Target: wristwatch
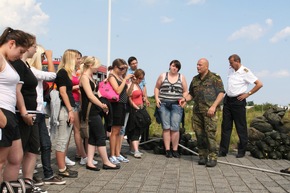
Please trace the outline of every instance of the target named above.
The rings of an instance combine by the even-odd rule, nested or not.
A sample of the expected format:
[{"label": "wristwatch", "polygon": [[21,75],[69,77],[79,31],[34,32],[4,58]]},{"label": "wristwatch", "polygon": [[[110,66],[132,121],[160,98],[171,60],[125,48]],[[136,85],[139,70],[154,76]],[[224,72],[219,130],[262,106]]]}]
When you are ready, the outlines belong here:
[{"label": "wristwatch", "polygon": [[250,95],[253,93],[250,91],[247,93]]}]

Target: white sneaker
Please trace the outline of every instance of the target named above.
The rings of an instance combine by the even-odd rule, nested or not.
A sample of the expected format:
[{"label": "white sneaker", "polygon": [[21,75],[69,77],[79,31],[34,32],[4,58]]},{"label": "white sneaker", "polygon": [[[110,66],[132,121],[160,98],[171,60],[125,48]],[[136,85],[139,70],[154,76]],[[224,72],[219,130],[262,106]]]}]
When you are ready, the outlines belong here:
[{"label": "white sneaker", "polygon": [[134,156],[136,158],[141,158],[142,156],[142,155],[139,151],[135,151]]},{"label": "white sneaker", "polygon": [[120,162],[128,163],[130,161],[121,155],[118,156],[115,158]]},{"label": "white sneaker", "polygon": [[109,161],[113,164],[115,165],[120,164],[120,163],[115,156],[111,156],[110,158],[109,156]]},{"label": "white sneaker", "polygon": [[[87,162],[88,158],[86,156],[85,158],[81,158],[81,159],[80,163],[79,161],[80,165],[84,165],[88,163]],[[93,160],[93,165],[97,165],[99,163],[97,161]]]},{"label": "white sneaker", "polygon": [[38,169],[43,167],[44,166],[40,163],[39,163],[37,164],[36,164],[35,168]]},{"label": "white sneaker", "polygon": [[65,162],[67,166],[74,166],[76,163],[75,162],[71,160],[66,156],[65,158]]},{"label": "white sneaker", "polygon": [[[134,152],[134,150],[130,150],[130,154],[134,156],[135,154],[135,150]],[[143,153],[139,151],[136,151],[137,152],[138,152],[142,157]]]}]

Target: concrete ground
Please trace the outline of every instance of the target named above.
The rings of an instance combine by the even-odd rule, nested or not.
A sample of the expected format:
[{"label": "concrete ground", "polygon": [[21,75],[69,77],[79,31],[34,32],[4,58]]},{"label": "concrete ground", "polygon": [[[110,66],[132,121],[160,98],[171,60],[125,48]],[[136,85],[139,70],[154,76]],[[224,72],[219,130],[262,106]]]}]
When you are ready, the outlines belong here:
[{"label": "concrete ground", "polygon": [[[290,161],[284,160],[262,160],[256,159],[248,154],[243,158],[237,159],[234,153],[230,154],[226,157],[220,158],[217,166],[213,168],[208,168],[197,164],[198,156],[182,156],[178,159],[174,158],[167,158],[163,155],[157,155],[150,151],[140,150],[144,153],[142,159],[137,159],[128,154],[129,163],[121,163],[121,169],[112,171],[108,170],[92,171],[88,170],[83,166],[77,164],[70,169],[79,171],[78,178],[64,178],[66,181],[66,185],[46,185],[41,187],[51,193],[74,193],[78,192],[91,193],[111,193],[115,192],[124,193],[138,192],[143,193],[147,192],[174,193],[178,192],[183,193],[189,192],[198,193],[213,193],[211,192],[224,193],[253,192],[264,193],[268,192],[273,193],[281,193],[290,192],[290,175],[283,175],[279,174],[280,169],[290,167]],[[72,142],[67,155],[73,160],[75,152],[75,147]],[[54,151],[53,152],[53,167],[56,172],[57,168],[55,164]],[[264,169],[273,173],[259,171],[251,168],[257,168]],[[126,152],[129,150],[125,143],[121,151]],[[228,165],[227,162],[248,167],[244,168],[233,165]],[[102,166],[100,156],[96,158],[100,166]],[[40,177],[42,174],[40,169],[38,169]]]}]

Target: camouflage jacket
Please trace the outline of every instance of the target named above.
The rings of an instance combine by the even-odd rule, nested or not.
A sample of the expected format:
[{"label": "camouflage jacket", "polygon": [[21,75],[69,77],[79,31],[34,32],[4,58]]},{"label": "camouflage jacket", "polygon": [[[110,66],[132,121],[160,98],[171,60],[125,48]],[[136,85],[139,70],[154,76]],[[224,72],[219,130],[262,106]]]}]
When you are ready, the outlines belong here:
[{"label": "camouflage jacket", "polygon": [[223,84],[221,77],[217,74],[213,73],[209,71],[202,81],[199,74],[194,77],[193,78],[189,88],[189,93],[192,97],[194,102],[193,108],[193,112],[198,113],[203,113],[208,111],[208,110],[212,105],[216,99],[219,93],[223,92],[224,94],[225,92]]}]

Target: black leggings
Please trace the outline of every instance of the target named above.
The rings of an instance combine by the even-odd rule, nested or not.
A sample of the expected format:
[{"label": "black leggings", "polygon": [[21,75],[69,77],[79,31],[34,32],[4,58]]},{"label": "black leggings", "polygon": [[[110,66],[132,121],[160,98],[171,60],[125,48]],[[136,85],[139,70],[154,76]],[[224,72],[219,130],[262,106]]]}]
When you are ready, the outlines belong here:
[{"label": "black leggings", "polygon": [[90,116],[89,119],[89,137],[88,142],[90,145],[97,146],[106,146],[106,134],[102,120],[101,116],[100,115],[96,115],[94,116]]}]

